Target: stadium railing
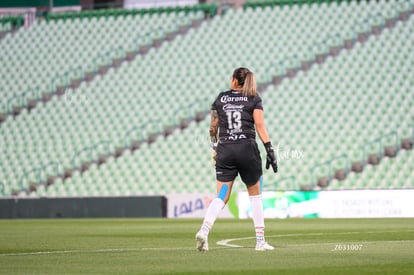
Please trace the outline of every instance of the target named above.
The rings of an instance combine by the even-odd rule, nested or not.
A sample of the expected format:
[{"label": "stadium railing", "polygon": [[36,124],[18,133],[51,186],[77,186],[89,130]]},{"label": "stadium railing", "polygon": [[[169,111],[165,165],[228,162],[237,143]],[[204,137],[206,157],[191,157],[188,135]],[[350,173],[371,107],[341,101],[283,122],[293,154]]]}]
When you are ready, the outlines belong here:
[{"label": "stadium railing", "polygon": [[6,16],[4,17],[0,17],[0,23],[1,29],[0,27],[0,32],[7,31],[11,31],[12,29],[22,27],[20,26],[24,25],[24,17],[22,16]]},{"label": "stadium railing", "polygon": [[[356,168],[351,166],[349,158],[347,154],[343,154],[337,157],[331,159],[323,163],[318,164],[311,168],[311,181],[310,186],[312,189],[316,186],[323,188],[327,187],[334,178],[338,180],[345,180],[347,175],[351,172],[361,173],[366,165],[379,165],[383,157],[388,157],[392,158],[397,156],[398,152],[402,149],[410,150],[414,141],[414,123],[413,124],[412,130],[413,134],[411,138],[411,145],[404,145],[402,142],[403,139],[398,135],[397,131],[392,131],[386,134],[381,135],[371,140],[366,142],[361,145],[362,155],[363,156],[361,162],[363,166]],[[333,167],[333,163],[339,160],[346,160],[339,165],[340,169],[336,169]],[[318,176],[315,172],[321,168],[328,168]]]},{"label": "stadium railing", "polygon": [[269,1],[263,0],[248,0],[244,3],[243,8],[261,8],[265,7],[282,6],[303,5],[320,4],[324,3],[329,4],[333,3],[348,2],[353,1],[351,0],[267,0]]},{"label": "stadium railing", "polygon": [[128,15],[140,15],[149,14],[174,13],[178,13],[183,12],[187,14],[191,12],[203,11],[207,16],[215,17],[218,5],[214,3],[210,4],[201,4],[189,6],[183,6],[161,7],[134,9],[106,9],[87,11],[77,12],[55,13],[50,13],[45,16],[46,21],[61,20],[72,20],[76,18],[82,19],[86,18],[90,19],[94,17],[116,17],[120,16],[124,17]]},{"label": "stadium railing", "polygon": [[60,173],[59,172],[59,164],[55,162],[51,162],[39,167],[35,168],[25,172],[20,178],[18,182],[18,184],[19,188],[28,190],[30,192],[35,191],[38,184],[38,183],[43,182],[48,182],[48,179],[51,175]]}]

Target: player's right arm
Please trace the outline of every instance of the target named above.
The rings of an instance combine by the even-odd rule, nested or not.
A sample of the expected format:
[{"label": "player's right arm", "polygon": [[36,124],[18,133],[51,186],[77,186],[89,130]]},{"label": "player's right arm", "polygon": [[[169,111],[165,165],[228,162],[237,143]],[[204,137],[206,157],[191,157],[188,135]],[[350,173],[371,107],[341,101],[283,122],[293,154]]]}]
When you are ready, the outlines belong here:
[{"label": "player's right arm", "polygon": [[217,151],[216,151],[218,143],[218,137],[219,119],[217,110],[212,109],[211,112],[210,128],[209,130],[210,134],[210,138],[213,151],[212,152],[211,159],[213,164],[215,165],[216,163],[216,159]]},{"label": "player's right arm", "polygon": [[216,143],[218,141],[218,137],[219,119],[217,110],[212,109],[210,113],[211,113],[210,128],[209,130],[210,134],[210,138],[212,142],[212,143]]}]

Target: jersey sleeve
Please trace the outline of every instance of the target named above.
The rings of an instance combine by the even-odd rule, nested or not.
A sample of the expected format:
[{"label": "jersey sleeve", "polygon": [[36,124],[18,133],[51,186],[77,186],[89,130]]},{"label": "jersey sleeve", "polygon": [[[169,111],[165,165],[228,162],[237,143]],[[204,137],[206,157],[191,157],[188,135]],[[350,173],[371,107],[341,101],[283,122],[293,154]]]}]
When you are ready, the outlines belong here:
[{"label": "jersey sleeve", "polygon": [[256,96],[254,100],[254,105],[253,109],[258,109],[263,110],[263,106],[261,97],[260,96]]},{"label": "jersey sleeve", "polygon": [[216,103],[216,99],[211,105],[211,106],[210,110],[215,111],[213,110],[217,110]]},{"label": "jersey sleeve", "polygon": [[222,94],[221,92],[216,98],[212,104],[210,110],[216,110],[217,112],[217,108],[216,103]]}]

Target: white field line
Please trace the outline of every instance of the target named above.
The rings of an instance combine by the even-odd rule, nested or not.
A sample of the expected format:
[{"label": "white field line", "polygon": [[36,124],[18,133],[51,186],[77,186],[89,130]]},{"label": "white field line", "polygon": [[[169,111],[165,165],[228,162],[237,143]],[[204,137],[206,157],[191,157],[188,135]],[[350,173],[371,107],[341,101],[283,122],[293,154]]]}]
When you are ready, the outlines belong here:
[{"label": "white field line", "polygon": [[0,252],[0,257],[7,256],[24,256],[41,255],[64,254],[69,254],[92,253],[100,253],[123,252],[128,252],[151,251],[162,251],[191,250],[195,250],[195,246],[194,248],[184,247],[156,247],[152,248],[117,248],[107,249],[85,250],[61,250],[53,251],[55,250],[47,251],[30,252],[16,253],[9,253],[1,254]]},{"label": "white field line", "polygon": [[[47,255],[70,254],[93,253],[115,253],[128,252],[151,251],[173,251],[196,250],[195,247],[156,247],[150,248],[113,248],[89,250],[56,250],[31,252],[13,253],[7,253],[1,254],[0,252],[0,257],[11,256],[26,256]],[[325,233],[313,233],[291,234],[268,235],[266,238],[277,238],[297,236],[310,236],[333,235],[346,235],[366,233],[370,234],[383,233],[391,233],[414,232],[414,230],[409,230],[407,231],[386,231],[358,232]],[[222,240],[217,242],[217,244],[223,247],[212,248],[212,250],[222,249],[227,248],[248,248],[248,246],[243,246],[234,244],[230,244],[230,242],[252,239],[255,239],[255,236],[249,237],[235,238]],[[323,243],[317,242],[319,243],[292,244],[288,247],[306,246],[323,245],[329,245],[338,244],[338,242],[332,243]],[[388,240],[390,241],[378,241],[362,242],[358,241],[358,243],[368,243],[399,242],[414,242],[414,240],[398,240],[394,241]]]},{"label": "white field line", "polygon": [[[414,232],[413,230],[409,230],[405,231],[374,231],[364,232],[358,231],[333,233],[335,232],[329,233],[330,232],[324,233],[310,233],[290,234],[268,235],[266,236],[267,240],[269,238],[281,238],[285,237],[306,236],[312,236],[335,235],[346,235],[363,234],[361,233],[367,234],[390,233],[401,233]],[[249,237],[235,238],[229,239],[225,239],[217,242],[216,244],[227,247],[238,248],[236,247],[242,248],[243,246],[238,245],[234,244],[230,244],[230,242],[252,239],[253,239],[257,238],[255,236],[251,236]],[[373,242],[368,242],[370,243],[374,243],[378,241],[371,241]],[[314,243],[317,244],[325,244],[323,243]],[[305,245],[307,244],[301,244],[303,245],[298,245],[300,246]],[[331,243],[324,243],[327,244],[333,244]],[[297,245],[292,245],[295,246],[299,246]],[[383,241],[379,241],[377,242],[381,242]],[[334,243],[337,244],[338,242]]]}]

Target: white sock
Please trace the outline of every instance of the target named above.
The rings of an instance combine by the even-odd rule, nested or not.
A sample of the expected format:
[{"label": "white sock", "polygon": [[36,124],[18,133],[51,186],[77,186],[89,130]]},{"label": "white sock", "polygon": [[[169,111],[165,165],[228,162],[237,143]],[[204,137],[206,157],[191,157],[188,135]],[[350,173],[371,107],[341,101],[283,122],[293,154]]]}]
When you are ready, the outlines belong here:
[{"label": "white sock", "polygon": [[252,216],[255,228],[256,237],[256,241],[257,243],[261,243],[265,242],[264,233],[264,227],[265,229],[264,222],[264,216],[262,200],[262,196],[261,195],[258,195],[254,196],[249,196],[252,208]]},{"label": "white sock", "polygon": [[221,199],[217,198],[215,198],[211,203],[208,208],[201,229],[201,231],[208,235],[218,215],[223,208],[225,204],[224,203]]}]

